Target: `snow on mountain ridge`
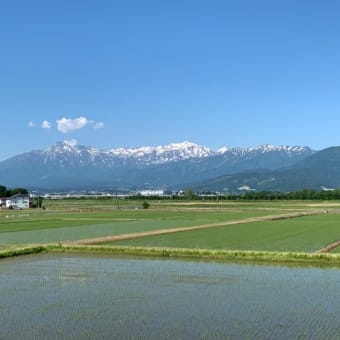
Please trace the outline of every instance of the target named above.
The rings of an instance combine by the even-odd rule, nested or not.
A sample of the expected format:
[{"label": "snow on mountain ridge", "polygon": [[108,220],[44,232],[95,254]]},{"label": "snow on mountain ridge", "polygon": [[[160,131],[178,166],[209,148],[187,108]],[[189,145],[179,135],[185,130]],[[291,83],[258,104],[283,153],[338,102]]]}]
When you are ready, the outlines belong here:
[{"label": "snow on mountain ridge", "polygon": [[160,164],[179,161],[194,158],[203,158],[211,156],[215,156],[225,154],[230,154],[239,157],[251,158],[259,154],[271,152],[284,152],[288,154],[297,153],[301,153],[312,150],[308,147],[292,146],[276,146],[265,144],[254,147],[245,148],[235,147],[231,148],[227,147],[223,147],[215,151],[207,147],[187,141],[180,143],[172,143],[168,145],[155,147],[149,146],[134,148],[117,148],[106,151],[91,146],[87,147],[66,141],[60,142],[43,151],[44,161],[58,159],[63,162],[76,162],[77,157],[81,159],[81,163],[107,163],[112,163],[119,159],[125,161],[131,161],[141,165]]},{"label": "snow on mountain ridge", "polygon": [[164,146],[151,147],[147,146],[136,148],[119,148],[106,151],[90,146],[88,147],[65,141],[63,142],[59,142],[42,152],[43,158],[45,163],[49,160],[59,161],[63,163],[68,161],[72,163],[76,162],[77,157],[79,159],[81,164],[92,163],[112,163],[115,159],[128,160],[141,164],[147,165],[154,164],[160,164],[194,158],[208,157],[216,153],[207,147],[206,147],[186,141],[181,143],[174,143]]},{"label": "snow on mountain ridge", "polygon": [[114,155],[124,156],[129,157],[151,157],[149,156],[161,157],[164,155],[171,156],[170,153],[175,158],[185,159],[189,158],[198,157],[206,157],[211,155],[215,153],[215,152],[208,148],[197,144],[185,141],[181,143],[173,143],[165,146],[149,147],[129,148],[125,148],[111,149],[109,152]]},{"label": "snow on mountain ridge", "polygon": [[239,147],[232,147],[234,148],[224,147],[218,149],[217,153],[221,153],[222,154],[228,152],[230,152],[234,154],[248,154],[258,152],[263,153],[276,151],[293,152],[303,152],[307,150],[312,150],[307,146],[290,146],[284,145],[276,146],[267,144],[264,144],[254,147],[243,148]]}]

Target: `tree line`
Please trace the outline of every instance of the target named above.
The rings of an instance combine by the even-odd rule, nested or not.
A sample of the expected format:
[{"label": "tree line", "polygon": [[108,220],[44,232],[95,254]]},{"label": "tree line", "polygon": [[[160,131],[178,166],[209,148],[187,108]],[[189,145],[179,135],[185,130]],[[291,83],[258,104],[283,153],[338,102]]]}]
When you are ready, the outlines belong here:
[{"label": "tree line", "polygon": [[231,200],[240,201],[270,200],[340,200],[340,189],[325,191],[319,191],[311,189],[307,189],[291,192],[284,192],[262,191],[257,192],[253,191],[238,194],[234,194],[210,192],[199,192],[201,193],[194,192],[190,189],[185,189],[180,196],[177,194],[165,196],[148,196],[148,197],[140,195],[140,194],[128,197],[127,199],[138,200],[146,200],[144,199],[152,200],[167,200],[171,199],[182,200]]},{"label": "tree line", "polygon": [[8,189],[6,186],[0,185],[0,197],[9,197],[18,194],[28,194],[28,190],[25,188],[18,188]]},{"label": "tree line", "polygon": [[225,199],[232,200],[336,200],[340,199],[340,189],[325,191],[321,191],[304,189],[297,191],[284,193],[282,192],[273,192],[269,191],[253,192],[255,191],[245,193],[240,195],[227,195]]},{"label": "tree line", "polygon": [[[220,200],[283,200],[336,200],[340,199],[340,189],[325,191],[319,191],[311,189],[305,189],[292,192],[283,192],[261,191],[258,192],[254,191],[250,191],[245,193],[239,194],[216,194]],[[201,195],[198,197],[202,197],[202,193]]]}]

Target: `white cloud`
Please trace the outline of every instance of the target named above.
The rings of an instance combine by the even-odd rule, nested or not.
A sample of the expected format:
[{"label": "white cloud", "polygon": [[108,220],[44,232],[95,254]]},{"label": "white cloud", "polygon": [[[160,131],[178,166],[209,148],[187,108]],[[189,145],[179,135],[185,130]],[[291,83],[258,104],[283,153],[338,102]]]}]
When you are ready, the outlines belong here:
[{"label": "white cloud", "polygon": [[65,117],[58,120],[57,121],[57,128],[60,132],[65,133],[73,132],[75,130],[80,129],[84,127],[90,123],[90,121],[85,117],[81,117],[73,119],[65,118]]},{"label": "white cloud", "polygon": [[64,143],[69,144],[67,145],[73,146],[73,147],[78,145],[78,141],[76,139],[73,139],[69,140],[64,140]]},{"label": "white cloud", "polygon": [[104,127],[104,123],[102,122],[98,122],[94,124],[94,129],[100,129]]},{"label": "white cloud", "polygon": [[51,127],[51,123],[49,122],[50,121],[44,120],[41,125],[42,128],[45,129],[50,129]]},{"label": "white cloud", "polygon": [[[94,130],[100,129],[104,127],[104,123],[102,122],[96,122],[85,117],[81,116],[80,117],[73,119],[64,117],[56,121],[57,125],[57,130],[63,134],[70,133],[76,130],[84,128],[86,126],[91,126]],[[43,129],[50,129],[54,126],[53,125],[50,121],[46,120],[43,120],[40,125],[33,122],[34,121],[29,121],[28,126],[30,128],[34,128],[39,127]]]}]

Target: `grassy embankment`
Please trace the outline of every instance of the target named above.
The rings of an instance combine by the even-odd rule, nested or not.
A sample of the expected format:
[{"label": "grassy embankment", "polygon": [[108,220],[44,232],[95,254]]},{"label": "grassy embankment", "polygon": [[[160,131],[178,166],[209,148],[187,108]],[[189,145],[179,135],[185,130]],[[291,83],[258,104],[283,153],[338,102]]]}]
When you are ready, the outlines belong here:
[{"label": "grassy embankment", "polygon": [[70,253],[104,254],[109,255],[129,256],[158,257],[188,258],[197,259],[235,261],[249,261],[277,263],[294,263],[317,264],[323,264],[340,265],[340,254],[318,253],[280,252],[258,251],[227,250],[199,249],[168,248],[142,247],[97,246],[96,245],[88,246],[73,245],[51,244],[46,245],[19,247],[0,251],[0,258],[22,255],[32,254],[44,252],[57,253],[63,252]]}]

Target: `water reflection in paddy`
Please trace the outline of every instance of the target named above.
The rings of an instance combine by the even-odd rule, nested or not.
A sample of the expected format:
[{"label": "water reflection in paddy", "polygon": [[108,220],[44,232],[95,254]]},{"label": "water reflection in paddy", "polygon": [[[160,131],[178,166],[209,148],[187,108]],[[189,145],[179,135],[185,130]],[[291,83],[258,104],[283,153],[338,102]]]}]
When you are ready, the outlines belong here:
[{"label": "water reflection in paddy", "polygon": [[134,339],[243,339],[247,338],[276,339],[298,338],[307,339],[338,339],[340,335],[340,270],[336,268],[292,267],[206,262],[195,262],[170,260],[138,259],[68,255],[38,255],[0,260],[0,339],[7,339],[61,339],[107,339],[111,338]]}]

